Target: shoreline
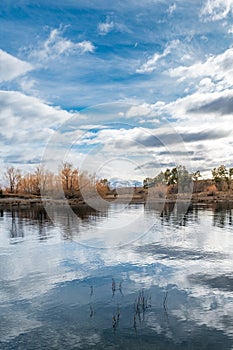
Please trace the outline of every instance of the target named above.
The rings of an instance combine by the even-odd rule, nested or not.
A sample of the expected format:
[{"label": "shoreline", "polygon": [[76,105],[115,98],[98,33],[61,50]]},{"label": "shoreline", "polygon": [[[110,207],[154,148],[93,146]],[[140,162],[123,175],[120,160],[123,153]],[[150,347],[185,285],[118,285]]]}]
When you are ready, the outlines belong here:
[{"label": "shoreline", "polygon": [[[193,194],[191,199],[184,195],[172,195],[165,198],[161,198],[157,197],[152,198],[140,197],[142,198],[136,197],[124,196],[116,198],[108,197],[102,198],[107,203],[122,204],[126,203],[127,204],[153,204],[185,203],[190,202],[190,204],[216,204],[220,203],[229,204],[233,204],[233,196],[229,196],[228,197],[226,193],[213,196],[209,196],[197,194]],[[45,205],[58,206],[64,206],[68,204],[70,207],[90,206],[82,200],[77,198],[64,200],[65,199],[54,199],[47,197],[43,198],[39,197],[33,197],[19,196],[15,195],[15,196],[0,198],[0,209],[2,210],[5,208],[30,208],[36,206],[40,206],[44,207]]]}]

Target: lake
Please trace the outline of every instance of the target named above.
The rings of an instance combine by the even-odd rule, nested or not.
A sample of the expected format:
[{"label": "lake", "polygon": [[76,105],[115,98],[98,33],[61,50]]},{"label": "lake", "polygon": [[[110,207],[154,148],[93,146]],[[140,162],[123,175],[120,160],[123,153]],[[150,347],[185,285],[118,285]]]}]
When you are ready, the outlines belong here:
[{"label": "lake", "polygon": [[232,225],[233,209],[229,204],[195,205],[185,207],[168,204],[163,208],[159,205],[148,205],[138,204],[126,205],[113,203],[96,211],[84,206],[75,208],[72,212],[61,207],[52,206],[46,211],[41,207],[6,209],[0,210],[0,350],[24,349],[163,349],[210,349],[222,350],[233,349],[233,234]]}]

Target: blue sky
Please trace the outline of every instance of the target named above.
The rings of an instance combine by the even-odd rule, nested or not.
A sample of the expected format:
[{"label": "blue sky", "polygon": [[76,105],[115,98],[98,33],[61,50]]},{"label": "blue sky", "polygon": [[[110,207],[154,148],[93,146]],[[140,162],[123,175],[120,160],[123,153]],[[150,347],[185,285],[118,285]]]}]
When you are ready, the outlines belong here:
[{"label": "blue sky", "polygon": [[[62,162],[61,156],[69,159],[78,167],[85,167],[101,176],[140,179],[154,174],[173,164],[184,162],[193,170],[200,169],[205,175],[213,167],[222,163],[232,166],[233,61],[232,41],[233,37],[233,0],[180,1],[146,0],[115,1],[112,5],[109,1],[40,1],[18,1],[2,0],[0,6],[0,77],[1,169],[11,164],[26,170],[43,161],[43,153],[51,147],[49,141],[55,130],[67,152],[57,156],[57,163]],[[144,168],[143,174],[137,171]]]}]

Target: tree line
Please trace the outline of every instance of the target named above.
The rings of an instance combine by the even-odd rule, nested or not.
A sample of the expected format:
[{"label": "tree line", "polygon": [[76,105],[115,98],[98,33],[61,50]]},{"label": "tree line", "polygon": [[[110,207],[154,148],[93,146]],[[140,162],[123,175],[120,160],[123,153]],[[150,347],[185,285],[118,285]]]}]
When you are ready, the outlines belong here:
[{"label": "tree line", "polygon": [[[55,196],[61,187],[61,185],[66,197],[82,197],[82,188],[85,188],[85,193],[92,194],[97,192],[101,195],[105,195],[110,191],[109,184],[107,179],[100,179],[94,174],[90,174],[84,171],[81,171],[68,162],[64,162],[58,170],[58,173],[54,173],[48,170],[42,165],[36,167],[35,170],[29,173],[23,174],[21,170],[12,166],[7,168],[4,174],[6,185],[4,192],[14,194],[24,194],[37,195],[46,194]],[[162,185],[169,188],[173,192],[177,191],[179,186],[180,191],[184,192],[192,190],[193,184],[195,192],[202,176],[199,170],[191,173],[183,165],[179,165],[171,169],[168,168],[164,171],[162,171],[153,178],[148,177],[143,180],[143,187],[146,189]],[[233,168],[227,168],[224,164],[212,169],[212,179],[210,181],[215,185],[217,190],[222,191],[222,190],[231,189],[233,174]],[[202,180],[203,183],[209,180]]]},{"label": "tree line", "polygon": [[[195,171],[196,172],[190,173],[183,165],[179,165],[171,169],[168,168],[164,171],[162,171],[153,178],[148,177],[143,180],[143,187],[148,189],[157,185],[162,184],[168,186],[180,185],[182,191],[189,190],[193,181],[194,183],[194,188],[198,181],[202,176],[199,170]],[[233,168],[228,168],[224,165],[220,165],[219,167],[216,167],[211,170],[212,174],[212,180],[218,190],[221,191],[227,188],[229,190],[231,187],[233,175]]]},{"label": "tree line", "polygon": [[56,174],[48,170],[42,165],[36,167],[35,170],[29,173],[23,174],[21,170],[12,166],[7,168],[4,174],[4,178],[6,183],[5,192],[13,194],[24,194],[39,195],[43,194],[52,195],[56,195],[61,187],[62,187],[66,197],[80,197],[82,192],[82,187],[85,187],[85,193],[99,193],[104,195],[109,189],[107,179],[98,179],[95,174],[90,174],[87,172],[81,171],[68,162],[63,162],[57,174]]}]

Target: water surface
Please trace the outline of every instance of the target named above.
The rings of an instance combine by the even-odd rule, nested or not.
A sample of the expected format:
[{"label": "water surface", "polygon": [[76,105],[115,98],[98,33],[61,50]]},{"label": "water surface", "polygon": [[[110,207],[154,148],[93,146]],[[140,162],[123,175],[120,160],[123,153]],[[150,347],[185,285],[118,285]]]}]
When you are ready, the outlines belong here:
[{"label": "water surface", "polygon": [[233,210],[229,205],[201,206],[191,206],[185,216],[182,210],[169,205],[162,210],[159,206],[129,205],[116,205],[112,204],[98,212],[85,207],[79,207],[74,210],[77,220],[62,208],[51,207],[49,216],[43,208],[0,210],[0,349],[6,350],[13,349],[184,349],[233,349],[233,247],[232,220]]}]

